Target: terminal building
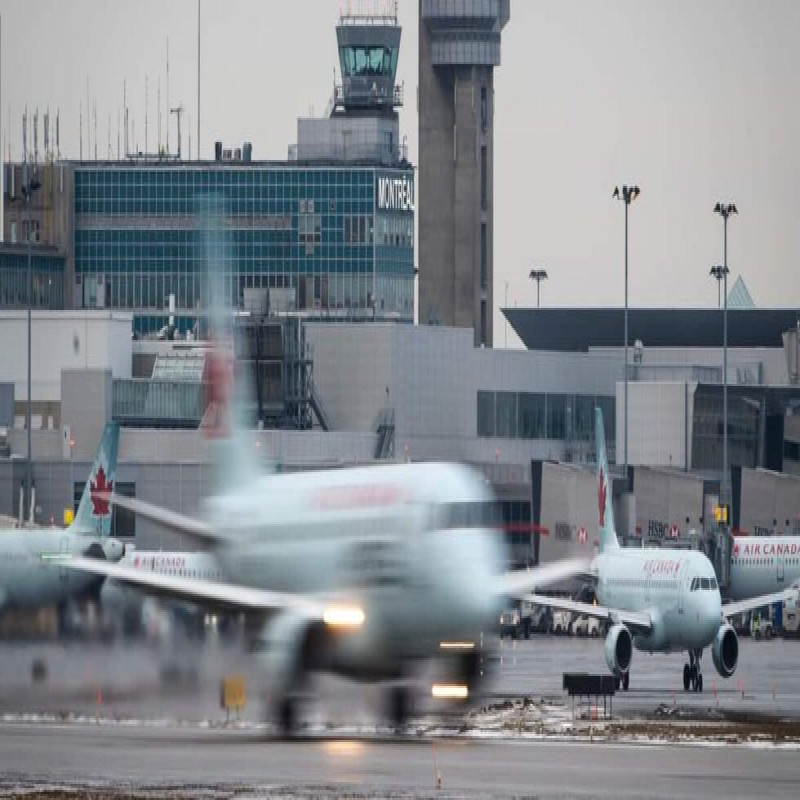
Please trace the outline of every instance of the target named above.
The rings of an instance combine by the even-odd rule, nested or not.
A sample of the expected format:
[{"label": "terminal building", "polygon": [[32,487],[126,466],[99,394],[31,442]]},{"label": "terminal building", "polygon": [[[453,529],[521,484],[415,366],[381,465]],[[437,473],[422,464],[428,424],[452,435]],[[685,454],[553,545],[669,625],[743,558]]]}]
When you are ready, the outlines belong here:
[{"label": "terminal building", "polygon": [[[253,161],[250,147],[230,150],[219,144],[212,162],[184,162],[171,157],[135,157],[113,162],[45,162],[36,166],[39,188],[24,202],[19,164],[5,168],[5,241],[0,250],[0,514],[18,517],[25,473],[27,388],[24,268],[30,241],[34,278],[32,345],[32,451],[38,522],[60,521],[84,482],[105,422],[116,419],[122,427],[116,491],[195,515],[214,481],[204,420],[207,409],[207,269],[218,268],[240,333],[237,360],[253,377],[251,442],[263,461],[287,470],[437,459],[472,464],[494,488],[515,564],[530,564],[593,551],[596,526],[594,408],[603,409],[609,456],[615,469],[613,500],[618,531],[627,542],[715,548],[720,535],[712,513],[719,501],[722,451],[722,324],[718,310],[630,310],[629,410],[624,409],[622,309],[505,309],[526,350],[491,349],[491,68],[499,63],[500,32],[508,17],[508,3],[422,2],[429,74],[420,75],[420,119],[434,120],[445,97],[424,81],[487,89],[486,130],[476,104],[477,145],[486,147],[486,175],[465,157],[438,187],[422,182],[420,229],[420,324],[413,326],[415,178],[400,135],[397,110],[404,92],[395,82],[400,35],[395,18],[343,18],[337,29],[341,75],[326,116],[301,120],[286,162]],[[798,310],[731,309],[728,372],[734,529],[759,534],[800,531],[800,368],[798,360]],[[121,512],[114,531],[144,547],[182,548],[187,544]],[[460,314],[427,313],[426,298],[451,297],[456,285],[465,291]],[[435,236],[435,204],[448,224],[443,229],[457,250],[426,249],[422,239]],[[221,210],[209,236],[202,223],[203,201],[210,196]],[[627,415],[629,474],[620,470]],[[420,162],[435,170],[420,131]],[[465,180],[477,195],[448,191]],[[444,275],[457,262],[465,273]]]},{"label": "terminal building", "polygon": [[[295,312],[307,319],[414,322],[414,171],[400,136],[397,108],[403,101],[402,87],[395,85],[400,36],[396,18],[344,17],[337,29],[342,82],[336,85],[327,117],[298,120],[298,139],[285,162],[253,161],[250,143],[229,150],[217,141],[214,162],[183,161],[169,154],[130,154],[124,161],[56,161],[47,153],[43,162],[30,164],[27,172],[19,165],[7,165],[4,186],[6,240],[12,245],[28,241],[56,248],[55,254],[37,253],[37,286],[40,272],[55,279],[47,308],[130,311],[137,337],[168,330],[182,337],[200,335],[209,292],[208,269],[220,270],[226,300],[232,308]],[[0,253],[0,308],[19,308],[17,256],[13,250]],[[206,234],[203,212],[210,198],[220,210],[212,242]],[[35,182],[28,206],[23,185],[30,175]]]}]

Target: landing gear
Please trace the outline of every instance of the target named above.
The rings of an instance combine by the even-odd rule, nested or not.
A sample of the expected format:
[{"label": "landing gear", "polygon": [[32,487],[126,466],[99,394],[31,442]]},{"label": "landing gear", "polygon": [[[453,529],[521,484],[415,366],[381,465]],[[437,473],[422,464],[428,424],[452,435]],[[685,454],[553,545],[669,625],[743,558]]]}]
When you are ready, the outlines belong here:
[{"label": "landing gear", "polygon": [[388,704],[389,718],[393,727],[398,730],[404,728],[407,723],[411,706],[411,701],[409,689],[403,685],[390,687],[388,694]]},{"label": "landing gear", "polygon": [[629,672],[625,672],[622,677],[622,686],[624,691],[628,691],[629,687]]},{"label": "landing gear", "polygon": [[703,678],[700,665],[700,660],[702,653],[701,649],[689,650],[689,663],[684,665],[683,676],[683,685],[685,691],[703,692]]},{"label": "landing gear", "polygon": [[629,687],[629,672],[621,674],[615,674],[615,690],[619,690],[621,687],[624,691],[628,691]]},{"label": "landing gear", "polygon": [[289,738],[295,735],[297,728],[297,700],[291,695],[285,695],[279,702],[277,706],[277,721],[280,734],[284,737]]}]

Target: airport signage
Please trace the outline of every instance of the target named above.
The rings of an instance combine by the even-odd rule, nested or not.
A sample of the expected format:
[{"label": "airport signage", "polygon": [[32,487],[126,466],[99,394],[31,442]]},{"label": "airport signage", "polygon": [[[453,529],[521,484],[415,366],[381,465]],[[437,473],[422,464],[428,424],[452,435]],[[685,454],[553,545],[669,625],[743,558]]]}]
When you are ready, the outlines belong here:
[{"label": "airport signage", "polygon": [[659,520],[648,519],[647,534],[650,539],[661,539],[666,538],[669,532],[669,525]]},{"label": "airport signage", "polygon": [[563,522],[555,522],[555,539],[562,541],[572,541],[572,526]]},{"label": "airport signage", "polygon": [[377,205],[379,210],[394,211],[408,211],[413,212],[415,208],[413,175],[379,174],[376,177],[376,185]]}]

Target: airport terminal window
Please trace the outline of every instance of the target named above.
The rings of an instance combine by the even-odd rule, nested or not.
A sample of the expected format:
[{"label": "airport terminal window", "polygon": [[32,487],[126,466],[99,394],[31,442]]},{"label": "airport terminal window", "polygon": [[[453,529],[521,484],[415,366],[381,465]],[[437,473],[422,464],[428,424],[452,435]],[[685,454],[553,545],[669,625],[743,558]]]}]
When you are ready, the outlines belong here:
[{"label": "airport terminal window", "polygon": [[520,438],[531,439],[545,438],[546,432],[545,416],[546,398],[545,394],[520,393],[518,410],[519,416],[519,422],[518,433]]},{"label": "airport terminal window", "polygon": [[590,395],[497,392],[477,391],[477,429],[479,437],[490,437],[536,439],[560,439],[568,441],[583,441],[592,443],[594,439],[594,408],[598,405],[602,409],[604,417],[607,445],[612,453],[615,434],[615,398]]},{"label": "airport terminal window", "polygon": [[567,434],[567,408],[566,395],[548,394],[547,399],[547,438],[552,439],[565,439]]},{"label": "airport terminal window", "polygon": [[517,394],[513,392],[496,392],[496,436],[506,438],[517,438],[517,410],[516,406]]},{"label": "airport terminal window", "polygon": [[495,393],[487,391],[478,391],[477,410],[477,436],[490,437],[495,435],[494,414],[494,403]]}]

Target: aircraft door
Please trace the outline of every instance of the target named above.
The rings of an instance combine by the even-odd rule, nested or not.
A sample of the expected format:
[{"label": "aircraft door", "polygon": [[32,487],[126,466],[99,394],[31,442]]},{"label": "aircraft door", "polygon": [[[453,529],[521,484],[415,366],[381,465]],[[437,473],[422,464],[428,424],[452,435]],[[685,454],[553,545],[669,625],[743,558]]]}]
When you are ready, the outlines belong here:
[{"label": "aircraft door", "polygon": [[779,546],[776,550],[776,558],[777,576],[777,580],[779,584],[783,584],[785,579],[784,572],[784,558],[782,550]]},{"label": "aircraft door", "polygon": [[678,612],[681,616],[684,612],[684,595],[688,588],[687,584],[689,579],[686,574],[686,562],[682,562],[678,574]]}]

